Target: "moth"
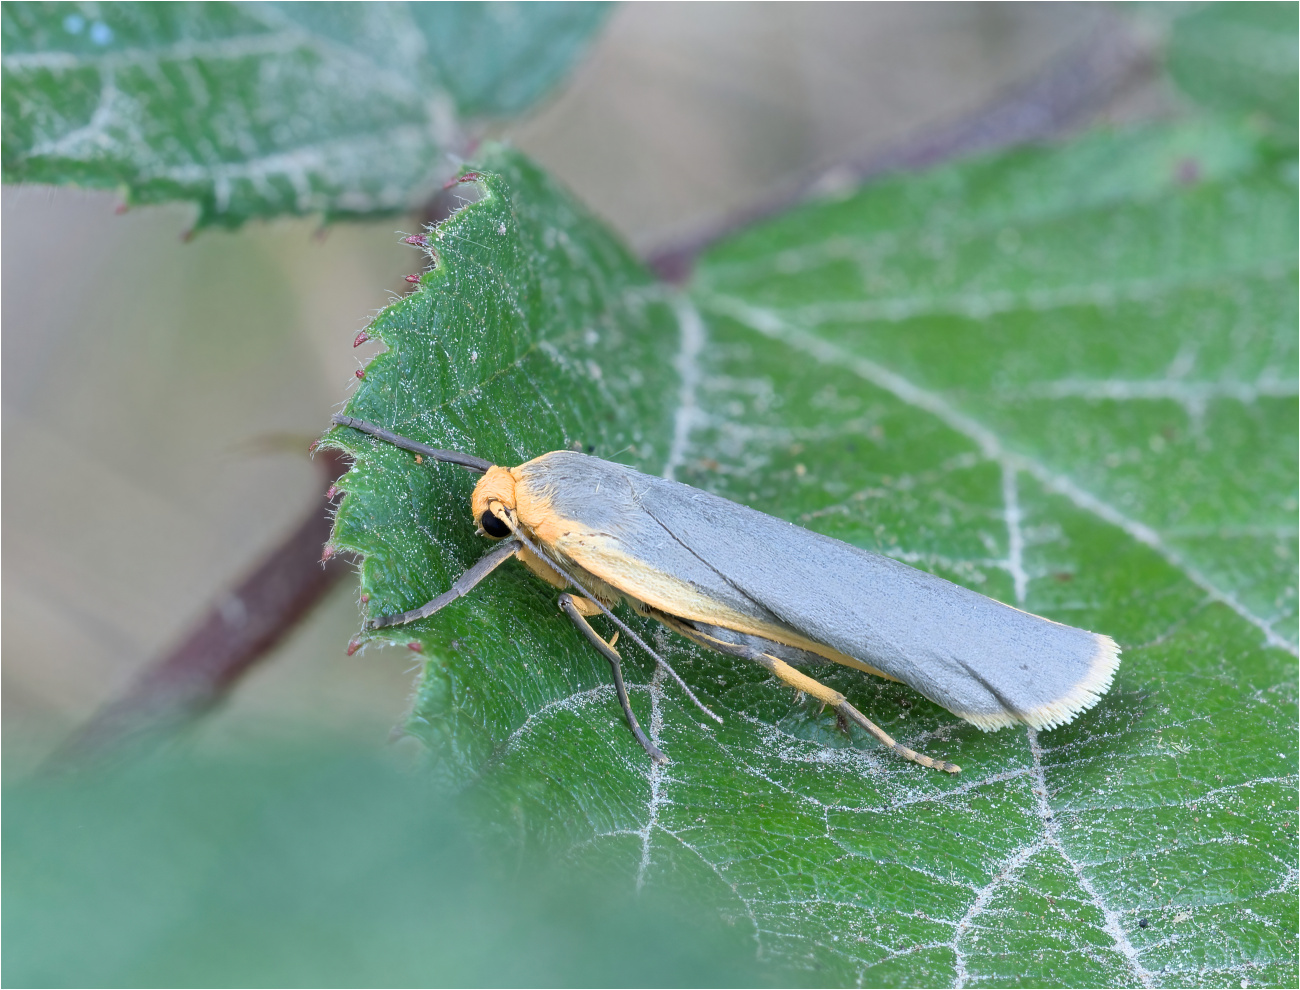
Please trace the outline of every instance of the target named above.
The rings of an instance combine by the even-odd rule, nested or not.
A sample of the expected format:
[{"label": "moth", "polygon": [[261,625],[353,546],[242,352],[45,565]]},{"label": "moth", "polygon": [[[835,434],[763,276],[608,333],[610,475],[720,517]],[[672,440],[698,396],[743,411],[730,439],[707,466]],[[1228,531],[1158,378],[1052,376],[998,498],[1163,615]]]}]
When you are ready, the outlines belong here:
[{"label": "moth", "polygon": [[1012,607],[890,558],[825,536],[689,486],[579,452],[559,449],[509,469],[465,453],[432,448],[362,420],[337,414],[333,421],[432,460],[454,463],[480,474],[470,508],[479,534],[500,542],[434,600],[416,610],[367,620],[374,630],[426,618],[465,594],[511,557],[560,591],[558,605],[609,663],[617,696],[633,735],[653,761],[668,759],[641,729],[628,700],[615,634],[606,641],[587,620],[602,614],[664,667],[696,705],[714,717],[665,660],[611,611],[620,601],[696,644],[759,664],[784,683],[817,699],[906,759],[954,774],[961,768],[902,746],[834,690],[799,669],[832,662],[904,684],[983,731],[1023,724],[1040,730],[1060,726],[1097,703],[1112,684],[1121,651],[1110,637],[1059,623]]}]

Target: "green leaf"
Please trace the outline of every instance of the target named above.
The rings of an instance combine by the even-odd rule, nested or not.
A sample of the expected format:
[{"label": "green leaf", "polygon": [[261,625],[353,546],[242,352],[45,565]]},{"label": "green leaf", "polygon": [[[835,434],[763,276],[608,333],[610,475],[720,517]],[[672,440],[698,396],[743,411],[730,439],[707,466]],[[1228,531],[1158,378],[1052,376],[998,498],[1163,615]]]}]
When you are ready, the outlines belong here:
[{"label": "green leaf", "polygon": [[[702,261],[689,298],[665,298],[611,238],[519,156],[499,151],[482,164],[481,195],[433,236],[439,263],[416,292],[383,312],[372,330],[391,348],[372,362],[347,411],[430,442],[512,464],[573,441],[906,561],[1046,616],[1113,635],[1125,649],[1117,683],[1100,705],[1061,730],[982,733],[905,688],[841,669],[818,673],[902,742],[964,766],[956,779],[898,760],[748,667],[637,623],[725,723],[712,725],[634,647],[624,651],[634,708],[673,763],[653,768],[625,728],[604,666],[555,608],[555,592],[512,563],[433,619],[384,633],[423,650],[427,666],[408,727],[428,743],[438,774],[459,784],[491,828],[637,889],[682,891],[751,934],[761,957],[804,969],[818,985],[1290,985],[1296,978],[1295,732],[1296,168],[1245,131],[1203,125],[1088,138],[1066,148],[1022,151],[875,184],[850,197],[808,206],[724,243]],[[330,435],[358,455],[336,523],[335,546],[363,554],[362,588],[373,616],[429,601],[486,549],[467,512],[473,478],[457,467],[428,465],[346,429]]]},{"label": "green leaf", "polygon": [[[702,421],[691,452],[715,462],[682,478],[853,543],[878,549],[1040,614],[1113,635],[1125,650],[1116,685],[1099,706],[1061,730],[981,734],[899,689],[839,676],[834,683],[909,745],[954,757],[967,771],[953,782],[872,756],[836,763],[790,737],[815,736],[816,720],[792,718],[776,757],[737,743],[735,787],[777,804],[789,817],[753,821],[752,798],[714,811],[709,864],[748,903],[774,955],[810,953],[848,982],[978,985],[1289,985],[1295,981],[1296,190],[1294,161],[1277,159],[1245,133],[1208,126],[1091,137],[1067,148],[1019,152],[877,184],[849,199],[801,209],[716,249],[700,266],[695,291],[710,318]],[[665,836],[695,833],[674,787],[655,825]]]},{"label": "green leaf", "polygon": [[515,114],[537,100],[566,72],[604,16],[606,5],[574,3],[274,3],[5,3],[3,7],[3,180],[122,188],[136,204],[190,199],[200,204],[199,225],[237,226],[250,217],[314,213],[337,217],[401,211],[419,204],[454,167],[448,156],[463,146],[458,118]]},{"label": "green leaf", "polygon": [[1207,4],[1174,22],[1168,50],[1168,69],[1179,86],[1193,99],[1216,109],[1245,113],[1261,113],[1294,139],[1300,107],[1296,93],[1300,90],[1300,8],[1295,3],[1235,2]]}]

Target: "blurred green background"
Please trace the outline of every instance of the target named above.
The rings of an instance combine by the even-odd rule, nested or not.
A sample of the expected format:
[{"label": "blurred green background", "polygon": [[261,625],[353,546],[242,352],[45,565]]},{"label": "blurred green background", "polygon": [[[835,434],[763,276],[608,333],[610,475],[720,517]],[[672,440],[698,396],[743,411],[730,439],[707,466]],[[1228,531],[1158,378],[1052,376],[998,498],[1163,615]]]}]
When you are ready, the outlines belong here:
[{"label": "blurred green background", "polygon": [[9,986],[447,986],[772,985],[791,982],[791,975],[762,965],[745,930],[720,923],[708,907],[646,891],[642,897],[555,864],[494,856],[480,845],[446,799],[373,755],[329,745],[152,762],[90,781],[30,783],[7,797],[5,829],[5,983]]}]

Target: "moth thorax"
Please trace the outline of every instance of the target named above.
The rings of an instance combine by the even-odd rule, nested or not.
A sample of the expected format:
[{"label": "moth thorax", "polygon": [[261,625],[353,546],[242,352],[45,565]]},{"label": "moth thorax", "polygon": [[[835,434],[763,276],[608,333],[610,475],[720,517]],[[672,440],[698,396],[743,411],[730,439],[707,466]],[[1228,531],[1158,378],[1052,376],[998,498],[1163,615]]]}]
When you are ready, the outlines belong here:
[{"label": "moth thorax", "polygon": [[484,513],[488,511],[490,503],[498,503],[505,508],[513,511],[516,507],[515,480],[508,469],[498,466],[491,466],[477,484],[472,495],[472,507],[473,517],[476,522],[482,519]]}]

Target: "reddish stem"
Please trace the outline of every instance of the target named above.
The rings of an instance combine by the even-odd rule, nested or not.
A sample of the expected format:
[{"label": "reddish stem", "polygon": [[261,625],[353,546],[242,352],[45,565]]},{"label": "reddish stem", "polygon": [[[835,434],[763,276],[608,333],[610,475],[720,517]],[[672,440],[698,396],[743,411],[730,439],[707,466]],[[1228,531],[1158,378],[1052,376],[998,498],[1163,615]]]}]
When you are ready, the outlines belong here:
[{"label": "reddish stem", "polygon": [[794,179],[759,205],[730,215],[708,230],[653,252],[645,262],[663,280],[680,284],[689,278],[696,258],[708,247],[734,231],[789,208],[833,180],[837,186],[858,184],[882,173],[917,170],[972,153],[1050,138],[1061,133],[1104,105],[1151,62],[1151,55],[1130,36],[1119,16],[1108,17],[1083,41],[1054,59],[1048,68],[968,115],[929,130],[883,153],[819,168]]},{"label": "reddish stem", "polygon": [[[324,567],[320,562],[322,545],[330,538],[332,518],[315,499],[295,529],[235,587],[219,597],[176,647],[141,671],[125,694],[104,707],[51,758],[52,765],[67,767],[183,724],[220,701],[243,675],[264,658],[351,567],[337,556]],[[341,453],[327,449],[314,459],[331,485],[346,471],[346,459]]]}]

